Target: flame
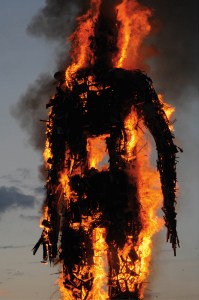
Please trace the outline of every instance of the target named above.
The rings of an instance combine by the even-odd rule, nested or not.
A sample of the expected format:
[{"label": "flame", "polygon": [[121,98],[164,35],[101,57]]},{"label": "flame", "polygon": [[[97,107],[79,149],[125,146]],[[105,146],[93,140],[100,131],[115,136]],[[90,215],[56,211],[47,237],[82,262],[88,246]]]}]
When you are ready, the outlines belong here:
[{"label": "flame", "polygon": [[[132,237],[129,237],[123,249],[118,250],[118,255],[120,258],[120,270],[118,279],[122,290],[125,291],[127,282],[129,291],[134,292],[139,287],[140,298],[142,299],[144,295],[144,288],[143,283],[146,279],[150,271],[149,268],[149,264],[151,259],[152,245],[152,236],[161,229],[164,223],[163,220],[157,217],[157,212],[162,204],[162,195],[159,174],[151,165],[150,159],[151,146],[149,140],[146,144],[146,134],[144,134],[145,129],[143,123],[140,121],[138,127],[138,117],[135,111],[132,109],[125,121],[125,128],[127,141],[125,146],[126,150],[125,157],[127,162],[131,161],[132,158],[135,158],[136,172],[135,170],[138,183],[138,194],[141,207],[141,213],[142,229],[139,235],[135,248],[132,242]],[[134,248],[137,254],[138,258],[135,262],[132,262],[128,256],[131,248]],[[131,270],[133,275],[130,276],[127,268]],[[126,265],[121,259],[121,256],[126,261]],[[131,155],[135,152],[134,156]]]},{"label": "flame", "polygon": [[[163,108],[167,118],[169,119],[167,120],[171,120],[171,117],[173,117],[173,115],[175,112],[175,107],[173,107],[173,106],[169,104],[164,101],[164,96],[162,94],[158,94],[158,97],[163,106]],[[169,127],[171,131],[174,131],[174,127],[170,122]]]},{"label": "flame", "polygon": [[61,172],[59,179],[59,181],[61,185],[61,192],[59,200],[60,200],[63,195],[64,197],[63,196],[64,201],[63,203],[66,208],[69,208],[70,200],[71,195],[72,195],[69,183],[70,181],[70,177],[69,179],[68,172],[66,171],[62,171],[64,172]]},{"label": "flame", "polygon": [[48,220],[49,216],[48,212],[49,210],[47,206],[44,206],[43,210],[43,214],[40,220],[40,228],[44,229],[44,227],[47,231],[50,230],[41,223],[45,220]]},{"label": "flame", "polygon": [[46,164],[47,167],[47,163],[48,159],[53,157],[52,154],[49,141],[48,138],[45,143],[45,148],[43,154],[44,160]]},{"label": "flame", "polygon": [[[87,141],[88,162],[88,164],[89,169],[92,168],[99,169],[97,170],[107,169],[108,165],[104,161],[108,153],[107,152],[106,145],[105,141],[108,136],[109,138],[109,134],[105,134],[97,137],[88,138]],[[101,166],[99,165],[103,163],[103,165]]]},{"label": "flame", "polygon": [[[45,163],[46,167],[48,167],[48,159],[51,158],[52,160],[53,156],[51,150],[49,139],[47,138],[45,142],[45,147],[43,152],[43,156]],[[46,136],[47,136],[51,133],[51,129],[53,124],[52,125],[52,120],[51,122],[49,118],[48,126],[46,128]],[[49,111],[48,116],[50,116],[52,112],[52,107]],[[50,97],[53,99],[54,97],[55,96]]]},{"label": "flame", "polygon": [[65,288],[64,283],[64,275],[62,271],[60,274],[59,280],[58,278],[57,283],[58,284],[61,295],[61,298],[58,300],[72,300],[73,298],[72,292]]},{"label": "flame", "polygon": [[135,157],[133,157],[133,150],[136,145],[137,141],[137,133],[136,126],[138,122],[138,118],[136,112],[132,109],[130,113],[125,120],[124,125],[125,130],[126,134],[127,143],[126,144],[126,153],[125,157],[128,161]]},{"label": "flame", "polygon": [[120,23],[120,27],[118,39],[118,44],[119,52],[115,60],[115,67],[122,67],[128,69],[134,69],[139,67],[140,63],[142,64],[140,58],[140,53],[142,44],[144,39],[148,36],[151,31],[151,26],[149,22],[149,18],[150,18],[152,14],[150,10],[142,6],[135,0],[123,0],[121,4],[119,4],[116,8],[118,11],[118,16],[117,18]]},{"label": "flame", "polygon": [[[108,292],[106,288],[107,278],[107,272],[106,268],[107,262],[107,246],[105,241],[106,229],[104,228],[95,228],[93,232],[92,243],[93,241],[94,257],[94,261],[93,272],[94,278],[92,290],[91,294],[92,296],[92,300],[96,299],[97,300],[105,300],[108,296]],[[89,168],[93,167],[99,170],[101,170],[100,166],[100,162],[104,159],[107,154],[106,149],[105,139],[109,136],[105,134],[98,137],[92,138],[87,139],[88,163]],[[104,166],[107,167],[107,165]]]},{"label": "flame", "polygon": [[81,68],[85,67],[92,62],[93,56],[93,55],[89,47],[90,43],[90,41],[89,37],[93,35],[94,33],[93,31],[95,22],[98,16],[99,12],[99,7],[101,3],[101,0],[90,0],[90,8],[84,15],[77,18],[77,28],[75,32],[73,33],[69,39],[72,43],[72,51],[71,55],[72,61],[71,65],[67,68],[66,73],[66,82],[70,82],[71,80],[71,75]]},{"label": "flame", "polygon": [[[152,247],[152,238],[154,234],[161,230],[164,224],[163,220],[157,216],[157,211],[161,208],[163,198],[160,184],[159,173],[151,166],[150,159],[151,146],[149,141],[142,150],[137,154],[138,168],[138,184],[139,196],[142,209],[141,210],[141,216],[142,224],[143,228],[139,236],[137,253],[140,259],[135,268],[139,274],[138,283],[142,284],[141,283],[145,281],[150,271],[149,268],[149,264],[151,259]],[[140,138],[139,136],[140,145],[142,145],[145,139],[143,132],[140,132]],[[141,285],[141,297],[143,297],[144,289]]]},{"label": "flame", "polygon": [[107,263],[107,246],[105,241],[106,229],[104,228],[95,228],[93,234],[93,240],[94,258],[94,262],[93,271],[94,279],[92,291],[92,299],[100,300],[104,300],[108,298],[108,292],[106,287],[107,277],[106,267]]}]

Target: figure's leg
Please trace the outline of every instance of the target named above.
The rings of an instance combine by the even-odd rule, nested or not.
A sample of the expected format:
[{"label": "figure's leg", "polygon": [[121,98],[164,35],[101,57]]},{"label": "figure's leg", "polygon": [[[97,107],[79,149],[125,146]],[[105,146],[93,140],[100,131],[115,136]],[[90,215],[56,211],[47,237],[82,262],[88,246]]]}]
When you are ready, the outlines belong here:
[{"label": "figure's leg", "polygon": [[72,292],[74,299],[79,299],[83,300],[86,299],[88,294],[92,287],[93,279],[92,272],[93,258],[92,241],[88,233],[85,232],[81,229],[74,229],[69,227],[62,230],[62,251],[59,258],[63,259],[64,284],[65,287]]},{"label": "figure's leg", "polygon": [[[120,130],[116,129],[110,137],[107,144],[110,158],[110,181],[108,189],[107,204],[107,218],[109,219],[110,225],[107,231],[107,236],[106,241],[108,245],[109,281],[109,295],[110,299],[139,299],[139,287],[137,283],[138,275],[136,272],[136,264],[139,260],[136,249],[139,234],[141,230],[140,208],[140,204],[137,189],[137,184],[136,169],[132,161],[129,162],[125,157],[125,140],[121,141],[122,136]],[[114,149],[113,145],[117,145]]]}]

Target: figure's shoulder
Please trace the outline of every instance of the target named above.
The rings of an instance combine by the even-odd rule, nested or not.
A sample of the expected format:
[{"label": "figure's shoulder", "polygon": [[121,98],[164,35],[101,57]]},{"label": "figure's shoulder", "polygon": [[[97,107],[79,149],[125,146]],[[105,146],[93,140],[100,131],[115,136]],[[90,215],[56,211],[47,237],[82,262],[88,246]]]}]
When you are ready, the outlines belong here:
[{"label": "figure's shoulder", "polygon": [[121,68],[112,68],[108,70],[105,70],[107,71],[101,73],[100,77],[100,81],[104,84],[110,86],[114,91],[124,95],[132,95],[132,92],[146,91],[151,89],[152,85],[152,80],[142,71],[138,69],[132,70],[128,70]]}]

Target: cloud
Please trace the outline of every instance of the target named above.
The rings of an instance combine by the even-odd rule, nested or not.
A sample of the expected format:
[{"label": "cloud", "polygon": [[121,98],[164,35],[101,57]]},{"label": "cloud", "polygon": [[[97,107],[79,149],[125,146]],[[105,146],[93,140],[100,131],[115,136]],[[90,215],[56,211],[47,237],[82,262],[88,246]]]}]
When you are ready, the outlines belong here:
[{"label": "cloud", "polygon": [[31,177],[30,170],[29,170],[25,168],[17,168],[16,171],[12,172],[11,174],[7,174],[0,177],[0,179],[6,180],[5,181],[15,185],[20,184]]},{"label": "cloud", "polygon": [[14,208],[33,208],[35,203],[35,199],[33,196],[24,194],[18,188],[14,187],[7,187],[4,186],[0,187],[0,215],[4,213],[9,209]]},{"label": "cloud", "polygon": [[38,195],[42,195],[46,192],[45,191],[44,187],[37,187],[35,188],[34,189],[34,193],[36,193]]},{"label": "cloud", "polygon": [[10,245],[6,245],[4,246],[0,246],[0,249],[6,249],[4,250],[11,249],[15,249],[28,247],[24,245],[25,246],[18,246]]}]

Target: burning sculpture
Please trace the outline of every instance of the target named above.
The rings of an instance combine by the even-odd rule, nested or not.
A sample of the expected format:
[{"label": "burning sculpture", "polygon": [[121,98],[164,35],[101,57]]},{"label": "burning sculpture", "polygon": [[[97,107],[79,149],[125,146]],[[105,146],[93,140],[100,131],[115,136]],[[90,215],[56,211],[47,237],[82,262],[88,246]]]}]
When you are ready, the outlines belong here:
[{"label": "burning sculpture", "polygon": [[[159,172],[163,198],[163,208],[165,224],[167,228],[167,238],[171,243],[175,254],[179,243],[176,228],[175,196],[176,188],[176,154],[180,148],[175,146],[165,105],[153,88],[151,79],[138,69],[131,70],[128,64],[128,51],[134,51],[133,65],[138,57],[141,41],[150,29],[148,22],[150,12],[145,8],[141,8],[135,0],[111,1],[108,6],[105,0],[91,0],[89,11],[78,19],[78,26],[71,38],[73,43],[72,62],[68,68],[55,74],[55,78],[58,82],[55,94],[46,106],[49,110],[49,118],[46,122],[46,147],[44,153],[45,162],[48,173],[46,185],[47,194],[43,209],[41,224],[43,231],[40,239],[33,249],[34,255],[39,246],[43,244],[43,262],[59,260],[64,265],[59,283],[64,299],[98,300],[113,299],[143,299],[144,283],[148,273],[151,251],[152,235],[161,228],[163,221],[156,216],[156,211],[161,204],[161,194],[158,184],[154,188],[154,182],[158,181],[157,173],[149,165],[148,142],[146,143],[146,127],[154,138],[158,154],[157,167]],[[137,28],[132,38],[132,28]]]}]

